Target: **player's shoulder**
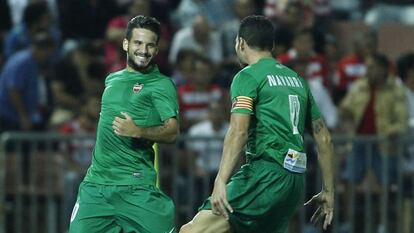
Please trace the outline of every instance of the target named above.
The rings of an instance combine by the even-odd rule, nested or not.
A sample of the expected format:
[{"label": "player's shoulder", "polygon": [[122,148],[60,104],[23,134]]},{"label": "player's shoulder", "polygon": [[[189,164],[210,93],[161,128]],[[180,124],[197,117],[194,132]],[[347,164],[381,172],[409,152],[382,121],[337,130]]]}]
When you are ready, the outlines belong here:
[{"label": "player's shoulder", "polygon": [[176,85],[173,80],[169,77],[161,73],[158,73],[157,75],[159,79],[159,81],[162,85],[173,88],[177,89]]},{"label": "player's shoulder", "polygon": [[120,71],[113,72],[108,74],[105,80],[106,85],[109,81],[110,82],[118,77],[120,77],[124,72],[124,70],[118,70]]},{"label": "player's shoulder", "polygon": [[252,70],[251,66],[247,66],[245,67],[235,74],[233,82],[234,81],[239,79],[250,78],[252,77]]}]

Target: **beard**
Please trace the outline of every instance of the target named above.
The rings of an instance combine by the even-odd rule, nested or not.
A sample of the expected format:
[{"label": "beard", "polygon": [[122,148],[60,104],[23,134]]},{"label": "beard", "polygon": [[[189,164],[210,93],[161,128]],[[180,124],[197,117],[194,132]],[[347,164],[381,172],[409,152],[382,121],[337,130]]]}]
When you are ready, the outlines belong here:
[{"label": "beard", "polygon": [[135,53],[130,51],[128,51],[127,62],[128,66],[132,68],[133,70],[140,71],[147,69],[148,67],[152,65],[152,60],[150,60],[147,64],[143,65],[139,64],[136,62],[135,63],[134,57],[139,55],[142,56],[143,56],[148,59],[149,58],[151,57],[148,53],[144,54]]}]

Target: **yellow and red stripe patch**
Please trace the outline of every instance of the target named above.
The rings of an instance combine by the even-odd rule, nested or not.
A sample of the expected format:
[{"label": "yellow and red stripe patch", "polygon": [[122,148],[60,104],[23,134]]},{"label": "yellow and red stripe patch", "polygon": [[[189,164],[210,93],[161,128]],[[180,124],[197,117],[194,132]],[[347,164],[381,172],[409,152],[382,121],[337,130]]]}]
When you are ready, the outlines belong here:
[{"label": "yellow and red stripe patch", "polygon": [[237,96],[233,102],[232,106],[232,110],[237,109],[246,109],[250,111],[254,110],[253,109],[253,99],[249,97],[245,96]]}]

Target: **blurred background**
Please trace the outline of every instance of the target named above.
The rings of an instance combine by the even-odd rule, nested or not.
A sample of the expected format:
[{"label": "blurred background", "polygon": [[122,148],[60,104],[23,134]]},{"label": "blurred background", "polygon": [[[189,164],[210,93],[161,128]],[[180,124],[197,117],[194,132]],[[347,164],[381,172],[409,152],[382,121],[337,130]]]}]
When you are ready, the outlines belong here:
[{"label": "blurred background", "polygon": [[[158,150],[159,183],[162,190],[174,199],[176,206],[177,228],[191,219],[204,199],[209,196],[220,159],[224,136],[228,126],[230,104],[229,89],[233,77],[240,69],[234,49],[234,43],[241,18],[253,14],[263,14],[275,24],[275,47],[272,55],[281,63],[294,69],[306,80],[334,137],[335,150],[336,200],[334,224],[325,232],[350,233],[413,233],[414,148],[414,1],[408,0],[157,0],[0,0],[0,233],[66,232],[79,185],[90,163],[105,77],[110,73],[125,68],[126,58],[121,46],[127,23],[133,17],[140,14],[156,17],[163,25],[156,62],[163,73],[171,77],[176,84],[180,103],[182,135],[175,145],[160,145]],[[305,200],[322,189],[313,141],[308,137],[306,141],[308,157]],[[288,233],[311,233],[322,232],[320,226],[313,226],[308,223],[314,207],[299,208]]]}]

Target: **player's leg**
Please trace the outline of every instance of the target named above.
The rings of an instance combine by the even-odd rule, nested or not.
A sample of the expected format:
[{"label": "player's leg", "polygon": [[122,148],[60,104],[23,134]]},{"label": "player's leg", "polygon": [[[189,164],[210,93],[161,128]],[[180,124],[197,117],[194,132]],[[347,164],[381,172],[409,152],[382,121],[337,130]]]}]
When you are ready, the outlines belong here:
[{"label": "player's leg", "polygon": [[162,233],[174,233],[176,232],[174,215],[175,211],[174,205],[171,199],[154,186],[148,185],[139,185],[135,186],[118,187],[118,196],[114,201],[117,207],[117,222],[122,228],[123,232],[139,232]]},{"label": "player's leg", "polygon": [[69,233],[98,233],[102,232],[111,233],[120,233],[122,229],[116,222],[114,216],[114,210],[113,206],[108,203],[103,194],[101,189],[101,185],[94,184],[82,182],[79,189],[78,199],[74,207],[71,216]]},{"label": "player's leg", "polygon": [[232,232],[230,226],[229,222],[222,216],[214,215],[211,210],[201,210],[193,219],[193,220],[181,227],[180,232],[181,233],[228,233]]}]

